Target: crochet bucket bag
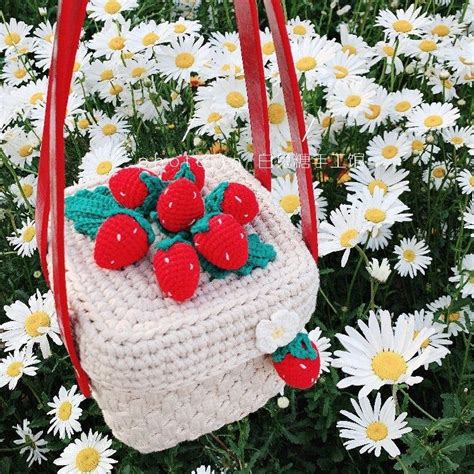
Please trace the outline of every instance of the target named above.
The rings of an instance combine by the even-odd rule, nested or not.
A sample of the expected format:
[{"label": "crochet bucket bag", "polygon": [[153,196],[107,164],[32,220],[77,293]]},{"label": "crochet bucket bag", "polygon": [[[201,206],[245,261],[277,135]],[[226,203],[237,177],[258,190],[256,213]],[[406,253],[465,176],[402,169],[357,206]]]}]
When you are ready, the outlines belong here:
[{"label": "crochet bucket bag", "polygon": [[[53,290],[62,336],[82,392],[96,400],[116,438],[144,453],[162,450],[201,436],[256,411],[285,386],[311,388],[320,373],[318,350],[304,329],[315,308],[319,282],[317,266],[317,234],[311,169],[304,159],[296,166],[302,217],[301,233],[272,200],[268,112],[256,3],[248,0],[234,0],[243,59],[254,150],[255,178],[235,160],[221,155],[181,156],[122,169],[109,179],[65,188],[64,123],[74,61],[86,9],[87,0],[61,0],[50,75],[39,171],[37,214],[38,238],[43,273]],[[302,106],[282,9],[279,0],[264,0],[264,4],[274,40],[295,156],[308,157]]]}]

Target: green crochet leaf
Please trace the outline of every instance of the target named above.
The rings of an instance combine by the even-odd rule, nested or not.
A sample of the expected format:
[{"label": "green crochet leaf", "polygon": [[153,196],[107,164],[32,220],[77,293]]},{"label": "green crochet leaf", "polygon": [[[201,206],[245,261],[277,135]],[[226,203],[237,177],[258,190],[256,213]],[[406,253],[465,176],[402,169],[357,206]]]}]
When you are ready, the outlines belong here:
[{"label": "green crochet leaf", "polygon": [[265,268],[269,262],[274,261],[276,257],[276,252],[273,246],[262,242],[257,234],[251,234],[248,236],[249,256],[247,263],[234,273],[243,276],[249,275],[255,268]]},{"label": "green crochet leaf", "polygon": [[192,242],[183,238],[183,236],[179,234],[178,234],[173,237],[168,238],[161,241],[156,244],[155,247],[160,250],[167,250],[173,245],[178,242],[186,243],[187,244],[192,245]]},{"label": "green crochet leaf", "polygon": [[174,180],[176,180],[180,178],[185,178],[193,182],[194,183],[196,182],[196,178],[189,165],[187,162],[183,162],[180,167],[179,171],[175,174]]},{"label": "green crochet leaf", "polygon": [[305,359],[314,360],[318,357],[318,353],[312,345],[307,333],[300,332],[296,336],[290,343],[285,346],[278,348],[272,355],[273,360],[276,362],[280,362],[284,359],[286,355],[290,354],[299,359]]},{"label": "green crochet leaf", "polygon": [[147,233],[150,245],[154,241],[155,237],[153,230],[149,222],[139,212],[124,208],[116,202],[108,188],[104,186],[100,186],[92,190],[85,189],[79,191],[72,196],[68,196],[65,200],[65,216],[74,223],[75,230],[94,239],[96,236],[99,228],[106,219],[117,214],[126,214],[134,218]]},{"label": "green crochet leaf", "polygon": [[149,193],[147,197],[144,202],[137,210],[145,215],[147,215],[156,208],[157,201],[162,192],[166,188],[169,183],[168,181],[163,181],[158,177],[150,174],[146,172],[141,172],[139,179],[145,184],[148,189]]},{"label": "green crochet leaf", "polygon": [[232,273],[232,272],[227,270],[221,269],[217,267],[209,262],[203,257],[199,254],[200,265],[201,263],[201,268],[205,271],[210,275],[212,279],[223,279],[227,277],[228,275]]},{"label": "green crochet leaf", "polygon": [[218,213],[222,212],[221,206],[223,199],[224,194],[229,185],[229,182],[225,181],[219,184],[205,199],[205,204],[206,212],[213,213]]},{"label": "green crochet leaf", "polygon": [[214,212],[212,213],[207,213],[199,220],[192,226],[190,230],[193,235],[197,233],[204,233],[208,231],[209,231],[210,226],[209,225],[209,220],[219,214],[219,212]]}]

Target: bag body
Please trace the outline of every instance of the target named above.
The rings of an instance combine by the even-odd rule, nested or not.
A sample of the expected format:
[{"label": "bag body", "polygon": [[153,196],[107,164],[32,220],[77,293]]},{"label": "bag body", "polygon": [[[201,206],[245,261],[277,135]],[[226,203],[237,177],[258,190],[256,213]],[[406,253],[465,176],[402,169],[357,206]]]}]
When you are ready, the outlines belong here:
[{"label": "bag body", "polygon": [[[89,376],[92,392],[115,436],[142,453],[165,449],[185,440],[191,440],[241,418],[261,407],[282,388],[283,383],[274,370],[271,360],[256,348],[255,329],[258,323],[282,308],[295,311],[301,316],[300,329],[308,322],[314,310],[319,283],[317,267],[298,232],[264,187],[235,160],[221,155],[206,155],[198,158],[206,170],[205,195],[223,180],[240,182],[254,191],[260,206],[259,215],[246,227],[274,246],[278,257],[264,269],[257,268],[248,276],[211,280],[207,273],[202,273],[199,287],[192,299],[180,304],[162,296],[150,261],[153,257],[153,245],[145,259],[120,271],[108,271],[97,266],[93,259],[93,240],[75,231],[71,222],[65,222],[66,274],[73,331],[82,366]],[[139,164],[158,174],[170,160],[163,160]],[[85,186],[77,185],[66,189],[66,195],[73,194]],[[106,181],[87,183],[87,188],[105,185]],[[155,228],[158,240],[163,237]]]}]

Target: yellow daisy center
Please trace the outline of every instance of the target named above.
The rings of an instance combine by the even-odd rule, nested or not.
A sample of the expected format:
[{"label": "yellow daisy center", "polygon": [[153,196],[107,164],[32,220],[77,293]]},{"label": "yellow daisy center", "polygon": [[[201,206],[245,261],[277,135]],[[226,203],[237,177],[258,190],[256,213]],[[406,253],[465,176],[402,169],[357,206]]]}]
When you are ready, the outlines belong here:
[{"label": "yellow daisy center", "polygon": [[392,25],[395,31],[401,33],[405,33],[410,32],[413,28],[412,24],[409,21],[405,20],[396,20]]},{"label": "yellow daisy center", "polygon": [[99,175],[105,175],[109,173],[111,171],[112,167],[112,162],[110,161],[103,161],[99,163],[96,168],[96,173]]},{"label": "yellow daisy center", "polygon": [[349,45],[343,45],[342,51],[345,53],[349,53],[349,55],[354,55],[357,53],[357,49],[352,45],[347,44]]},{"label": "yellow daisy center", "polygon": [[102,127],[102,132],[105,136],[109,136],[114,135],[117,131],[117,127],[115,124],[109,123],[111,124],[107,124]]},{"label": "yellow daisy center", "polygon": [[329,116],[325,116],[327,117],[324,117],[321,123],[321,126],[324,128],[328,128],[331,124],[335,122],[335,121],[334,117]]},{"label": "yellow daisy center", "polygon": [[273,41],[268,41],[262,45],[262,50],[264,54],[268,56],[269,55],[273,54],[275,51],[275,49]]},{"label": "yellow daisy center", "polygon": [[386,159],[392,159],[397,155],[398,151],[398,147],[397,147],[393,145],[387,145],[382,148],[382,156]]},{"label": "yellow daisy center", "polygon": [[296,68],[300,71],[305,72],[313,69],[317,66],[317,62],[315,58],[308,56],[307,56],[300,58],[296,63]]},{"label": "yellow daisy center", "polygon": [[100,75],[100,80],[103,81],[107,81],[113,79],[114,75],[113,71],[111,69],[107,69],[103,71],[102,71]]},{"label": "yellow daisy center", "polygon": [[436,168],[434,168],[432,172],[433,177],[440,179],[444,178],[446,174],[446,170],[444,168],[438,167]]},{"label": "yellow daisy center", "polygon": [[14,32],[9,32],[11,33],[7,33],[4,38],[5,44],[8,46],[13,46],[19,43],[21,39],[20,35],[18,33]]},{"label": "yellow daisy center", "polygon": [[416,139],[414,141],[413,139],[411,146],[413,151],[422,151],[424,148],[424,142],[420,140]]},{"label": "yellow daisy center", "polygon": [[240,92],[236,91],[231,91],[233,92],[228,93],[226,97],[226,101],[228,105],[234,108],[239,108],[244,106],[246,101],[244,97]]},{"label": "yellow daisy center", "polygon": [[184,33],[186,30],[186,26],[183,24],[176,24],[174,27],[174,32],[177,33]]},{"label": "yellow daisy center", "polygon": [[184,69],[186,69],[190,67],[194,64],[195,60],[193,54],[186,52],[182,52],[177,55],[175,59],[175,63],[177,67]]},{"label": "yellow daisy center", "polygon": [[8,367],[7,366],[6,374],[10,377],[18,377],[22,372],[23,367],[24,367],[22,362],[20,361],[15,361],[11,363],[10,363]]},{"label": "yellow daisy center", "polygon": [[429,128],[432,128],[440,126],[443,124],[443,120],[441,116],[439,115],[430,115],[424,119],[424,125]]},{"label": "yellow daisy center", "polygon": [[382,49],[385,54],[389,57],[391,57],[395,54],[395,50],[392,46],[388,45],[384,45]]},{"label": "yellow daisy center", "polygon": [[272,332],[272,337],[274,340],[279,339],[286,333],[282,327],[276,327]]},{"label": "yellow daisy center", "polygon": [[81,66],[82,65],[78,62],[75,62],[73,68],[73,72],[78,72],[80,70]]},{"label": "yellow daisy center", "polygon": [[70,418],[72,411],[72,405],[70,401],[64,401],[59,407],[58,409],[57,416],[61,421],[66,421]]},{"label": "yellow daisy center", "polygon": [[408,101],[399,101],[395,106],[395,110],[398,112],[405,112],[411,108],[411,103]]},{"label": "yellow daisy center", "polygon": [[36,234],[35,228],[33,226],[29,226],[31,227],[28,227],[23,231],[22,238],[24,242],[31,242],[35,236]]},{"label": "yellow daisy center", "polygon": [[159,39],[159,35],[154,32],[150,32],[145,35],[142,40],[142,44],[145,46],[150,46],[155,44]]},{"label": "yellow daisy center", "polygon": [[293,213],[299,208],[300,204],[300,199],[298,195],[294,194],[289,194],[280,199],[280,205],[281,207],[286,213],[291,214]]},{"label": "yellow daisy center", "polygon": [[286,146],[283,146],[281,147],[284,152],[288,153],[292,153],[293,151],[293,145],[291,141],[287,141]]},{"label": "yellow daisy center", "polygon": [[469,184],[472,186],[474,186],[474,176],[471,176],[469,179]]},{"label": "yellow daisy center", "polygon": [[350,228],[341,234],[339,239],[341,247],[348,248],[353,246],[352,242],[359,234],[359,232],[354,228]]},{"label": "yellow daisy center", "polygon": [[123,88],[121,85],[117,84],[112,84],[112,85],[109,90],[109,94],[114,96],[119,95],[122,91],[123,93]]},{"label": "yellow daisy center", "polygon": [[368,189],[372,195],[374,194],[375,190],[376,187],[382,189],[385,195],[388,190],[388,186],[381,180],[375,179],[368,184]]},{"label": "yellow daisy center", "polygon": [[450,32],[450,28],[447,26],[443,24],[439,24],[432,28],[431,33],[438,36],[442,37],[447,36]]},{"label": "yellow daisy center", "polygon": [[30,155],[31,155],[33,151],[33,147],[31,145],[27,144],[25,144],[18,149],[18,153],[21,157],[25,158]]},{"label": "yellow daisy center", "polygon": [[46,42],[51,43],[52,43],[54,38],[54,34],[50,33],[48,34],[43,38]]},{"label": "yellow daisy center", "polygon": [[233,52],[237,50],[237,47],[235,43],[228,41],[227,41],[223,43],[224,48],[228,50],[229,52]]},{"label": "yellow daisy center", "polygon": [[460,313],[458,312],[453,312],[448,315],[448,321],[452,322],[453,321],[459,321],[460,319]]},{"label": "yellow daisy center", "polygon": [[365,219],[371,222],[375,223],[379,223],[384,221],[386,217],[386,213],[382,210],[378,208],[371,208],[367,209],[364,215]]},{"label": "yellow daisy center", "polygon": [[116,0],[108,0],[104,5],[104,11],[109,14],[114,14],[118,13],[121,9],[122,7],[120,2]]},{"label": "yellow daisy center", "polygon": [[379,116],[381,112],[381,106],[380,106],[376,104],[370,104],[369,107],[370,112],[365,112],[365,114],[364,114],[367,119],[372,120],[376,119]]},{"label": "yellow daisy center", "polygon": [[96,469],[99,464],[100,460],[100,455],[96,448],[88,447],[80,450],[76,456],[75,461],[75,465],[78,470],[83,473],[88,473]]},{"label": "yellow daisy center", "polygon": [[44,100],[44,96],[43,92],[39,92],[35,93],[31,96],[29,101],[31,105],[35,105],[40,101]]},{"label": "yellow daisy center", "polygon": [[146,71],[147,70],[143,67],[139,66],[132,69],[131,74],[133,78],[138,78],[142,76]]},{"label": "yellow daisy center", "polygon": [[214,112],[210,113],[207,119],[208,124],[209,123],[212,123],[217,121],[221,119],[222,117],[223,116],[219,113],[217,112]]},{"label": "yellow daisy center", "polygon": [[27,183],[26,183],[21,186],[23,193],[24,194],[26,198],[30,198],[32,196],[33,192],[33,186]]},{"label": "yellow daisy center", "polygon": [[453,84],[449,79],[446,79],[442,80],[443,87],[448,90],[452,89],[453,88]]},{"label": "yellow daisy center", "polygon": [[349,74],[349,70],[345,67],[340,65],[335,65],[333,68],[333,70],[335,74],[336,79],[341,79],[345,78]]},{"label": "yellow daisy center", "polygon": [[307,32],[307,30],[305,26],[301,24],[299,25],[295,25],[293,28],[293,33],[297,35],[305,35]]},{"label": "yellow daisy center", "polygon": [[77,124],[80,129],[84,129],[83,130],[88,128],[90,124],[89,120],[87,118],[83,118],[79,120]]},{"label": "yellow daisy center", "polygon": [[269,119],[270,123],[275,124],[280,124],[284,121],[285,117],[286,114],[285,109],[281,104],[277,103],[272,103],[268,108]]},{"label": "yellow daisy center", "polygon": [[402,254],[403,258],[406,262],[410,263],[414,262],[416,258],[416,254],[413,250],[409,249],[405,249]]},{"label": "yellow daisy center", "polygon": [[455,136],[450,139],[451,143],[455,145],[459,145],[465,142],[463,138],[458,136]]},{"label": "yellow daisy center", "polygon": [[358,95],[349,95],[345,100],[345,105],[348,107],[353,108],[359,106],[361,102],[361,97]]},{"label": "yellow daisy center", "polygon": [[254,152],[254,148],[252,143],[250,143],[246,145],[246,149],[249,153],[253,153]]},{"label": "yellow daisy center", "polygon": [[46,312],[42,311],[36,311],[27,316],[24,323],[24,327],[27,334],[31,337],[37,337],[42,334],[37,330],[42,327],[50,327],[50,317]]},{"label": "yellow daisy center", "polygon": [[391,351],[381,351],[372,358],[371,366],[374,373],[382,380],[389,380],[395,382],[407,371],[407,364],[403,357],[398,353]]},{"label": "yellow daisy center", "polygon": [[383,440],[388,436],[388,428],[386,424],[379,421],[370,423],[367,427],[366,432],[368,438],[375,442]]},{"label": "yellow daisy center", "polygon": [[437,49],[437,45],[434,41],[430,40],[422,40],[419,44],[419,49],[424,52],[431,52]]},{"label": "yellow daisy center", "polygon": [[474,64],[474,61],[464,58],[466,57],[460,56],[459,55],[459,60],[460,60],[462,64],[467,65],[469,66]]},{"label": "yellow daisy center", "polygon": [[114,36],[116,37],[111,38],[108,43],[109,48],[113,50],[118,51],[123,49],[125,45],[125,41],[123,37],[118,36]]},{"label": "yellow daisy center", "polygon": [[27,73],[28,72],[24,69],[20,68],[16,70],[15,69],[14,75],[17,79],[21,79],[25,77]]}]

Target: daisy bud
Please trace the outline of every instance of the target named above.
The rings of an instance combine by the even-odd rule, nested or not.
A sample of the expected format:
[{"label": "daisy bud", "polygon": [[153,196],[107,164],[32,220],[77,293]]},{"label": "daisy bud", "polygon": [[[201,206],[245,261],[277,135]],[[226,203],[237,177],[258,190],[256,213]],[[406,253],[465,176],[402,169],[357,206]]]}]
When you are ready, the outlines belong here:
[{"label": "daisy bud", "polygon": [[466,101],[463,99],[459,99],[457,103],[459,106],[463,106],[466,105]]},{"label": "daisy bud", "polygon": [[390,275],[391,273],[391,269],[387,258],[385,258],[380,262],[374,257],[370,263],[366,267],[366,268],[371,277],[381,283],[385,283]]},{"label": "daisy bud", "polygon": [[196,136],[197,137],[194,137],[193,141],[193,145],[197,147],[201,145],[202,144],[202,140],[201,138]]},{"label": "daisy bud", "polygon": [[439,74],[439,78],[442,80],[446,80],[450,78],[450,72],[446,70],[441,70]]},{"label": "daisy bud", "polygon": [[345,5],[345,6],[339,9],[336,13],[338,16],[342,16],[351,10],[351,6],[349,5]]},{"label": "daisy bud", "polygon": [[39,6],[38,11],[40,15],[41,16],[46,17],[47,15],[47,9],[43,7],[40,7]]},{"label": "daisy bud", "polygon": [[147,88],[151,87],[153,83],[152,82],[150,79],[145,79],[143,82],[144,86]]},{"label": "daisy bud", "polygon": [[330,5],[330,8],[333,9],[337,6],[338,1],[337,0],[333,0]]},{"label": "daisy bud", "polygon": [[412,64],[408,64],[405,69],[405,72],[410,75],[414,73],[415,71],[415,66]]},{"label": "daisy bud", "polygon": [[398,7],[399,5],[399,1],[397,0],[392,0],[391,4],[390,2],[390,7],[394,9]]},{"label": "daisy bud", "polygon": [[40,278],[42,274],[41,271],[38,270],[34,272],[33,275],[34,278],[38,279]]},{"label": "daisy bud", "polygon": [[433,141],[435,140],[433,135],[430,134],[426,136],[426,142],[431,144],[431,143],[435,142]]},{"label": "daisy bud", "polygon": [[286,396],[282,396],[277,399],[277,404],[280,409],[284,409],[288,408],[289,404],[289,400]]}]

